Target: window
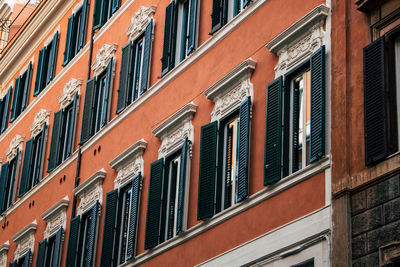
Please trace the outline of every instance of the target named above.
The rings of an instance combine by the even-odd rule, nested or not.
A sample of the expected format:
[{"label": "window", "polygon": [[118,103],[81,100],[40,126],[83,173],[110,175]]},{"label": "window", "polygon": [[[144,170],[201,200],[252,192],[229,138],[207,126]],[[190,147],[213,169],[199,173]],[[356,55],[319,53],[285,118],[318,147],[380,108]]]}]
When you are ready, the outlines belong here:
[{"label": "window", "polygon": [[114,13],[118,10],[119,6],[119,0],[96,0],[95,3],[95,7],[93,17],[93,30],[97,29],[102,27]]},{"label": "window", "polygon": [[217,31],[223,26],[230,21],[246,7],[250,2],[250,0],[213,0],[213,9],[211,17],[212,17],[212,26],[211,33],[213,33]]},{"label": "window", "polygon": [[31,83],[32,67],[32,62],[30,62],[28,66],[26,71],[16,79],[13,99],[10,118],[10,122],[14,121],[20,114],[23,110],[24,111],[28,104],[29,92]]},{"label": "window", "polygon": [[85,0],[82,5],[75,13],[71,15],[68,20],[68,25],[64,55],[63,66],[67,65],[69,61],[71,61],[78,52],[83,48],[85,44],[86,31],[88,7],[89,1]]},{"label": "window", "polygon": [[0,101],[0,130],[2,134],[6,129],[7,128],[9,111],[11,101],[12,87],[10,87],[5,95]]},{"label": "window", "polygon": [[12,159],[3,164],[2,164],[0,176],[0,213],[8,209],[13,203],[15,199],[14,196],[15,189],[14,188],[15,178],[17,177],[19,161],[19,155],[20,153],[18,149],[16,156]]},{"label": "window", "polygon": [[144,33],[134,40],[122,48],[120,79],[118,92],[117,113],[119,113],[127,106],[134,101],[147,90],[148,87],[151,51],[152,34],[153,26],[153,21],[150,20]]},{"label": "window", "polygon": [[197,17],[197,0],[175,0],[168,5],[166,9],[164,32],[164,38],[162,64],[162,75],[164,75],[182,61],[190,54],[194,51],[196,45]]},{"label": "window", "polygon": [[293,267],[314,267],[314,259],[310,259],[312,260],[307,260],[306,262],[292,266]]},{"label": "window", "polygon": [[293,173],[322,158],[325,153],[325,47],[322,46],[303,64],[288,73],[283,77],[278,78],[267,86],[266,119],[265,158],[264,185],[271,184],[292,173]]},{"label": "window", "polygon": [[201,127],[200,162],[198,204],[198,220],[212,217],[213,215],[222,211],[245,199],[248,195],[248,175],[249,153],[250,123],[250,115],[251,101],[250,96],[244,99],[240,105],[239,109],[232,112],[224,118]]},{"label": "window", "polygon": [[138,215],[140,192],[140,187],[142,179],[140,171],[122,188],[113,190],[107,194],[106,202],[106,206],[103,236],[103,240],[101,260],[103,266],[115,266],[122,264],[131,259],[135,256],[136,244],[136,238]]},{"label": "window", "polygon": [[58,42],[59,34],[60,33],[56,32],[53,37],[51,42],[44,47],[39,51],[39,55],[36,76],[34,94],[34,96],[38,95],[46,86],[48,84],[52,81],[55,75],[56,64],[57,56]]},{"label": "window", "polygon": [[30,248],[25,254],[25,255],[14,261],[10,262],[10,267],[21,267],[30,266],[30,265],[32,258],[32,253]]},{"label": "window", "polygon": [[55,234],[43,240],[38,243],[38,252],[36,262],[36,267],[53,266],[60,266],[61,260],[62,246],[64,231],[62,227],[60,227]]},{"label": "window", "polygon": [[51,171],[69,157],[73,151],[74,142],[75,126],[79,97],[78,93],[76,93],[73,101],[69,105],[62,109],[61,109],[54,114],[54,118],[52,134],[48,168],[47,172]]}]

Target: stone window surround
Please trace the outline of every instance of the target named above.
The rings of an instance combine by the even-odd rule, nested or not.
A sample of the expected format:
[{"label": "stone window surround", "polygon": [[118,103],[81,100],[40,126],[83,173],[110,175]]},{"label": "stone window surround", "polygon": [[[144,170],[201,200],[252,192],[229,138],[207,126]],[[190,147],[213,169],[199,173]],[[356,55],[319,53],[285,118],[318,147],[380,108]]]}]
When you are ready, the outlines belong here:
[{"label": "stone window surround", "polygon": [[0,94],[0,99],[2,100],[5,96],[7,93],[10,87],[12,89],[14,86],[14,80],[12,80],[8,86],[3,88],[3,92],[2,90]]},{"label": "stone window surround", "polygon": [[41,109],[40,110],[36,115],[35,114],[34,120],[31,126],[30,125],[30,130],[33,138],[35,137],[42,132],[43,128],[45,124],[49,125],[49,118],[51,113],[49,110]]},{"label": "stone window surround", "polygon": [[29,66],[29,64],[33,63],[32,64],[33,67],[34,61],[34,57],[33,55],[31,59],[29,59],[29,61],[27,63],[22,69],[21,67],[20,74],[20,75],[24,74],[25,70],[26,72]]},{"label": "stone window surround", "polygon": [[53,39],[55,34],[58,32],[58,33],[60,37],[60,25],[58,25],[56,29],[55,29],[53,33],[51,33],[49,37],[48,37],[44,43],[43,47],[47,46],[50,42],[52,42]]},{"label": "stone window surround", "polygon": [[71,103],[73,102],[75,95],[77,92],[80,96],[80,89],[82,85],[82,79],[77,79],[71,78],[66,84],[64,87],[62,95],[60,96],[58,100],[60,104],[60,108],[62,109],[66,107]]},{"label": "stone window surround", "polygon": [[107,45],[109,44],[104,44],[98,51],[95,60],[91,66],[91,67],[93,71],[93,76],[97,76],[99,75],[106,69],[110,59],[113,59],[113,73],[112,77],[114,77],[115,73],[115,61],[116,63],[115,53],[117,49],[117,44]]},{"label": "stone window surround", "polygon": [[44,212],[41,216],[44,221],[46,221],[46,228],[44,232],[44,239],[46,239],[50,237],[57,232],[57,231],[61,226],[64,230],[66,229],[66,225],[67,217],[66,211],[69,204],[69,200],[68,196],[65,196],[64,198],[59,201],[50,208]]},{"label": "stone window surround", "polygon": [[6,267],[7,261],[7,255],[9,248],[9,241],[7,240],[6,242],[1,245],[0,246],[0,267]]},{"label": "stone window surround", "polygon": [[11,141],[9,147],[6,152],[8,162],[9,161],[10,161],[16,157],[18,149],[20,151],[22,151],[22,146],[25,138],[19,135],[15,135]]},{"label": "stone window surround", "polygon": [[[137,12],[132,16],[130,25],[129,26],[126,32],[129,38],[129,42],[134,40],[144,32],[148,23],[153,17],[154,14],[156,10],[156,6],[153,5],[149,7],[141,6]],[[153,29],[155,25],[153,21]],[[154,35],[154,31],[152,31],[153,33],[153,37]]]},{"label": "stone window surround", "polygon": [[14,260],[16,260],[24,256],[26,252],[30,249],[32,253],[34,252],[35,240],[35,234],[37,227],[37,222],[35,219],[34,221],[26,226],[12,237],[13,241],[17,244],[17,248],[14,254]]}]

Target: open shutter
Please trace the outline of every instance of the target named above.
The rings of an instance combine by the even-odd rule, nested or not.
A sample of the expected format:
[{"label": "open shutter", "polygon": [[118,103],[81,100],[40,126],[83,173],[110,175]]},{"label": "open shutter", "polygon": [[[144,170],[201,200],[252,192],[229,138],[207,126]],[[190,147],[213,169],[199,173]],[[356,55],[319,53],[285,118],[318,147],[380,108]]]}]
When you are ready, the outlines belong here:
[{"label": "open shutter", "polygon": [[6,130],[8,123],[8,116],[11,100],[12,92],[12,88],[11,86],[8,90],[8,91],[3,99],[3,110],[1,128],[1,133],[2,133]]},{"label": "open shutter", "polygon": [[198,6],[197,0],[190,0],[189,20],[189,33],[188,40],[187,55],[188,55],[194,51],[195,47],[196,35],[197,15],[197,4]]},{"label": "open shutter", "polygon": [[250,138],[250,117],[251,101],[251,97],[249,96],[244,100],[243,100],[240,106],[239,113],[239,122],[240,120],[239,129],[238,157],[237,193],[236,201],[239,202],[245,199],[248,195],[248,184],[249,162]]},{"label": "open shutter", "polygon": [[44,240],[40,241],[38,245],[38,249],[36,263],[36,267],[45,267],[45,265],[47,241],[45,238]]},{"label": "open shutter", "polygon": [[118,189],[116,189],[107,193],[106,198],[106,203],[104,220],[103,237],[102,245],[101,260],[100,266],[108,267],[113,265],[113,250],[114,244],[115,226],[117,210],[118,194]]},{"label": "open shutter", "polygon": [[87,0],[85,0],[82,6],[82,10],[80,24],[80,29],[78,39],[78,44],[79,50],[84,47],[86,39],[86,31],[87,19],[89,7],[89,1]]},{"label": "open shutter", "polygon": [[34,185],[38,184],[42,174],[42,169],[43,161],[45,153],[45,145],[47,133],[47,128],[48,128],[47,124],[44,124],[43,129],[41,133],[41,137],[40,142],[38,149],[38,154],[37,152],[38,157],[36,165],[36,170],[34,170]]},{"label": "open shutter", "polygon": [[189,142],[188,138],[185,138],[182,148],[181,153],[181,164],[179,176],[178,199],[177,221],[176,224],[177,224],[176,229],[176,234],[178,234],[182,231],[184,230],[185,202],[185,189],[187,188],[186,183],[188,155],[189,151]]},{"label": "open shutter", "polygon": [[51,267],[59,267],[61,263],[62,242],[63,240],[64,231],[62,227],[60,227],[59,230],[57,230],[55,238],[54,249],[53,255],[53,259]]},{"label": "open shutter", "polygon": [[281,123],[282,125],[282,76],[267,85],[266,115],[266,129],[265,144],[264,181],[264,185],[270,184],[280,180],[281,176],[281,154],[282,132]]},{"label": "open shutter", "polygon": [[153,20],[151,19],[146,28],[145,33],[144,51],[143,58],[143,65],[142,70],[141,83],[140,94],[142,94],[147,90],[149,81],[150,65],[151,56],[152,38]]},{"label": "open shutter", "polygon": [[93,30],[97,29],[101,27],[102,19],[102,5],[104,0],[95,0],[95,3],[93,17],[93,22],[92,28]]},{"label": "open shutter", "polygon": [[[292,104],[290,102],[290,80],[286,77],[285,76],[283,98],[284,96],[283,103],[283,118],[284,122],[283,123],[283,150],[282,154],[283,172],[283,177],[285,177],[289,175],[289,171],[290,147],[290,128],[291,130],[290,121],[290,114],[291,104],[294,110],[297,102]],[[295,115],[298,113],[294,114]]]},{"label": "open shutter", "polygon": [[86,89],[84,102],[84,106],[82,118],[81,134],[80,139],[80,144],[84,143],[85,142],[90,138],[92,134],[93,114],[93,110],[94,100],[96,88],[95,89],[96,84],[96,80],[97,79],[93,78],[89,80],[88,80],[86,85]]},{"label": "open shutter", "polygon": [[71,122],[68,129],[66,129],[67,133],[67,139],[66,154],[68,158],[71,154],[73,150],[74,142],[74,137],[75,129],[76,119],[78,108],[79,95],[80,94],[76,93],[72,104],[73,105],[72,110],[71,117],[72,115]]},{"label": "open shutter", "polygon": [[325,46],[321,46],[317,51],[313,53],[310,60],[311,80],[311,130],[310,153],[310,163],[314,162],[321,158],[325,153]]},{"label": "open shutter", "polygon": [[10,261],[9,267],[17,267],[17,261],[15,260],[11,262]]},{"label": "open shutter", "polygon": [[163,56],[161,60],[162,62],[162,70],[161,75],[167,74],[166,73],[170,70],[171,50],[172,30],[173,24],[173,20],[174,2],[171,2],[166,8],[165,20],[164,31],[163,55]]},{"label": "open shutter", "polygon": [[150,171],[150,177],[148,198],[147,209],[146,223],[145,242],[145,249],[149,249],[154,247],[158,245],[159,239],[160,216],[161,204],[161,192],[162,188],[163,168],[163,159],[161,158],[151,164]]},{"label": "open shutter", "polygon": [[118,93],[117,106],[117,114],[121,112],[126,107],[127,103],[127,92],[131,89],[130,84],[131,79],[130,72],[132,64],[132,45],[130,42],[122,48],[121,65],[120,76]]},{"label": "open shutter", "polygon": [[4,203],[6,202],[5,197],[5,189],[7,181],[9,167],[9,163],[8,161],[1,165],[0,182],[0,213],[1,213],[6,209],[3,209]]},{"label": "open shutter", "polygon": [[52,47],[51,52],[49,56],[49,69],[47,79],[47,84],[54,78],[55,74],[57,59],[58,41],[59,35],[58,31],[57,31],[54,36],[52,42]]},{"label": "open shutter", "polygon": [[76,253],[78,244],[80,225],[80,216],[75,216],[77,217],[72,218],[70,224],[69,234],[67,251],[66,260],[66,265],[64,266],[75,266],[76,258]]},{"label": "open shutter", "polygon": [[113,14],[118,10],[119,6],[119,0],[111,0],[112,4],[112,14]]},{"label": "open shutter", "polygon": [[220,29],[222,27],[223,23],[223,10],[224,10],[223,6],[224,0],[213,0],[212,11],[211,18],[212,16],[211,29],[211,33],[213,33]]},{"label": "open shutter", "polygon": [[37,69],[36,76],[34,92],[34,96],[38,95],[41,91],[42,86],[42,82],[43,78],[42,79],[43,73],[43,63],[44,59],[45,47],[41,49],[40,48],[38,59]]},{"label": "open shutter", "polygon": [[[300,98],[300,94],[299,89],[295,87],[293,91],[292,111],[292,173],[298,171],[299,167],[299,152],[298,154],[299,146],[299,126],[300,102],[299,104]],[[285,109],[285,111],[289,111],[287,110]]]},{"label": "open shutter", "polygon": [[68,26],[67,31],[65,48],[64,52],[63,56],[64,54],[63,66],[67,65],[70,59],[69,54],[70,56],[70,52],[72,45],[70,39],[71,41],[71,36],[73,27],[74,19],[74,15],[71,15],[68,20]]},{"label": "open shutter", "polygon": [[20,84],[21,76],[20,76],[16,79],[15,83],[13,100],[11,112],[10,118],[10,122],[12,122],[18,117],[19,113],[17,110],[21,108],[17,106],[19,105],[18,104],[20,95]]},{"label": "open shutter", "polygon": [[136,244],[137,224],[139,208],[140,186],[142,179],[140,171],[139,173],[135,175],[132,181],[131,200],[130,212],[129,227],[128,239],[127,254],[127,260],[132,259],[135,255]]},{"label": "open shutter", "polygon": [[30,62],[27,69],[25,73],[26,75],[25,79],[25,83],[23,85],[23,89],[21,86],[22,94],[22,101],[21,112],[25,110],[28,104],[29,95],[31,83],[32,71],[32,66],[33,68],[32,62]]},{"label": "open shutter", "polygon": [[98,200],[96,202],[91,209],[91,218],[92,218],[88,229],[87,236],[87,240],[89,249],[87,253],[86,264],[86,266],[94,266],[95,260],[94,256],[95,252],[96,239],[97,227],[98,213],[100,204]]},{"label": "open shutter", "polygon": [[25,254],[24,257],[24,262],[23,267],[27,267],[31,266],[32,252],[30,248]]},{"label": "open shutter", "polygon": [[108,118],[110,102],[110,98],[112,89],[113,81],[113,59],[111,59],[108,64],[107,69],[106,83],[105,87],[104,98],[104,103],[103,107],[104,107],[102,114],[102,121],[101,125],[103,126],[108,123]]},{"label": "open shutter", "polygon": [[50,152],[48,160],[48,168],[47,172],[51,172],[57,165],[57,163],[59,155],[59,138],[62,126],[63,113],[61,109],[55,113],[54,118],[52,134],[50,149]]},{"label": "open shutter", "polygon": [[26,192],[28,188],[28,185],[32,176],[32,171],[33,173],[32,166],[32,156],[34,139],[32,138],[31,138],[26,141],[25,150],[22,169],[20,183],[19,192],[18,197],[19,197],[23,196]]},{"label": "open shutter", "polygon": [[199,175],[198,204],[198,209],[197,216],[198,220],[212,217],[214,214],[214,205],[215,183],[216,161],[217,135],[217,122],[215,121],[202,127],[201,128],[200,158]]}]

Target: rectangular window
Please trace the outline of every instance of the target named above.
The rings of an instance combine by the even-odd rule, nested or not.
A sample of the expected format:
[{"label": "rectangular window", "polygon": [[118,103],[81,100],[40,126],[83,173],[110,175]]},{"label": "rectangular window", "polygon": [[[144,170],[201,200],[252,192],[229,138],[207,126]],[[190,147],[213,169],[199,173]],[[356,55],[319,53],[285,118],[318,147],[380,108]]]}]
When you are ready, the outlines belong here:
[{"label": "rectangular window", "polygon": [[17,155],[11,160],[3,164],[1,168],[0,179],[0,213],[6,210],[12,205],[15,200],[15,190],[14,185],[17,176],[18,178],[19,156],[20,152],[17,150]]},{"label": "rectangular window", "polygon": [[212,17],[212,26],[211,33],[213,33],[217,31],[226,24],[230,21],[246,7],[250,2],[250,0],[213,0],[213,9],[211,17]]},{"label": "rectangular window", "polygon": [[119,0],[96,0],[95,3],[95,7],[93,17],[93,30],[101,28],[116,11],[118,10],[119,6]]},{"label": "rectangular window", "polygon": [[16,79],[13,97],[11,112],[10,118],[10,122],[14,121],[20,114],[24,111],[28,104],[29,94],[31,82],[32,70],[32,62],[30,62],[27,68],[27,70]]}]

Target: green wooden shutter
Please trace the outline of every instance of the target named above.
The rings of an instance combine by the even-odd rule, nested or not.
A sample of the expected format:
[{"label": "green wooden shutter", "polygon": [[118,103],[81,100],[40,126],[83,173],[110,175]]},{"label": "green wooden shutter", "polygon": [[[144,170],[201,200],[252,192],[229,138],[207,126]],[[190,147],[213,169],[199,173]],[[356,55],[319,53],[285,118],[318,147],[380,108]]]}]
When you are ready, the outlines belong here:
[{"label": "green wooden shutter", "polygon": [[12,92],[12,88],[11,86],[8,90],[8,91],[3,99],[3,106],[4,110],[2,115],[1,132],[2,133],[6,130],[8,123],[8,115],[10,107]]},{"label": "green wooden shutter", "polygon": [[32,168],[32,162],[34,159],[32,161],[33,147],[34,140],[35,139],[31,138],[26,141],[25,150],[22,169],[20,181],[19,193],[18,196],[19,197],[23,196],[27,191],[29,186],[30,180],[32,176],[33,171]]},{"label": "green wooden shutter", "polygon": [[153,24],[153,20],[151,19],[146,28],[145,33],[144,50],[143,59],[143,63],[141,81],[141,85],[140,94],[142,94],[147,90],[149,83],[150,65],[151,57],[152,37]]},{"label": "green wooden shutter", "polygon": [[216,161],[217,135],[217,122],[215,121],[211,123],[201,127],[200,157],[199,176],[198,201],[198,209],[197,216],[198,220],[212,217],[214,214],[214,205],[215,183]]},{"label": "green wooden shutter", "polygon": [[9,267],[17,267],[17,261],[15,260],[11,262],[10,261]]},{"label": "green wooden shutter", "polygon": [[107,68],[106,85],[105,84],[104,100],[103,98],[104,103],[102,111],[101,121],[101,125],[104,126],[108,121],[108,117],[110,102],[111,95],[113,82],[113,59],[111,59],[108,64]]},{"label": "green wooden shutter", "polygon": [[161,60],[162,62],[162,69],[161,74],[162,76],[166,74],[170,69],[171,51],[172,36],[173,18],[174,6],[174,2],[171,2],[166,8],[165,18],[164,33],[163,54],[163,56]]},{"label": "green wooden shutter", "polygon": [[104,0],[95,0],[95,3],[93,17],[93,22],[92,29],[94,30],[100,28],[102,25],[102,9],[103,1],[106,1]]},{"label": "green wooden shutter", "polygon": [[183,229],[184,216],[186,215],[184,214],[185,208],[185,197],[186,181],[187,167],[189,148],[189,141],[186,137],[182,146],[181,155],[181,164],[179,176],[179,183],[178,202],[177,219],[176,234],[179,234]]},{"label": "green wooden shutter", "polygon": [[241,5],[240,7],[241,3],[240,3],[241,1],[239,0],[234,0],[233,5],[233,17],[234,17],[240,13]]},{"label": "green wooden shutter", "polygon": [[111,0],[112,4],[112,14],[113,14],[118,10],[119,6],[119,0]]},{"label": "green wooden shutter", "polygon": [[132,45],[130,42],[122,48],[121,65],[120,76],[118,93],[117,106],[117,110],[116,112],[117,114],[124,110],[127,104],[127,92],[131,89],[130,84],[131,79],[130,72],[132,61]]},{"label": "green wooden shutter", "polygon": [[127,260],[132,259],[135,255],[136,244],[137,226],[139,207],[140,190],[140,186],[142,179],[141,173],[139,171],[139,173],[135,175],[132,181],[131,198],[130,212],[129,225],[128,241],[127,252]]},{"label": "green wooden shutter", "polygon": [[[282,154],[283,170],[283,177],[285,177],[289,175],[289,171],[290,149],[290,128],[291,130],[290,121],[290,111],[291,107],[290,98],[290,79],[287,78],[289,77],[285,77],[284,85],[283,100],[283,118],[284,122],[283,123],[283,150]],[[294,108],[294,104],[293,104],[293,110]]]},{"label": "green wooden shutter", "polygon": [[243,8],[247,7],[250,3],[250,0],[243,0]]},{"label": "green wooden shutter", "polygon": [[213,33],[220,29],[223,25],[223,14],[224,8],[223,6],[224,0],[213,0],[212,8],[212,12],[211,17],[212,17],[211,28],[211,33]]},{"label": "green wooden shutter", "polygon": [[32,70],[32,62],[30,62],[27,69],[25,73],[26,75],[25,82],[23,85],[23,89],[21,85],[22,93],[22,101],[21,112],[25,110],[28,104],[30,88],[31,84]]},{"label": "green wooden shutter", "polygon": [[43,67],[44,55],[45,51],[45,47],[41,49],[40,48],[38,59],[37,69],[36,76],[34,92],[34,96],[38,95],[41,91],[42,85]]},{"label": "green wooden shutter", "polygon": [[311,136],[310,147],[310,163],[314,162],[323,157],[325,153],[325,46],[321,46],[317,51],[313,53],[310,59],[311,79],[311,131],[310,138]]},{"label": "green wooden shutter", "polygon": [[63,55],[64,55],[63,66],[67,65],[70,59],[69,54],[70,56],[70,51],[73,44],[71,44],[71,37],[74,20],[74,15],[71,15],[68,20],[68,25],[66,38],[65,49]]},{"label": "green wooden shutter", "polygon": [[197,7],[198,5],[197,0],[190,0],[189,22],[189,33],[188,40],[187,55],[188,55],[194,51],[195,47],[196,36],[197,16]]},{"label": "green wooden shutter", "polygon": [[49,67],[47,75],[47,84],[54,78],[55,74],[57,59],[58,41],[59,35],[58,30],[53,37],[52,43],[52,47],[51,52],[49,56]]},{"label": "green wooden shutter", "polygon": [[298,153],[299,147],[299,123],[300,105],[299,100],[300,102],[300,93],[298,88],[294,88],[293,93],[292,111],[292,173],[298,171],[299,167],[299,157]]},{"label": "green wooden shutter", "polygon": [[116,216],[117,212],[118,194],[118,188],[112,191],[107,193],[106,198],[106,203],[104,221],[102,248],[101,257],[101,261],[100,266],[108,267],[113,265],[113,251],[114,245],[117,249],[118,245],[114,243],[115,228]]},{"label": "green wooden shutter", "polygon": [[66,265],[64,266],[75,266],[76,260],[76,253],[78,244],[80,225],[80,216],[75,216],[77,217],[72,218],[70,223],[69,234],[67,251],[66,260]]},{"label": "green wooden shutter", "polygon": [[34,178],[34,185],[38,184],[42,174],[42,170],[43,160],[45,153],[45,144],[47,132],[47,128],[48,128],[47,124],[44,124],[43,129],[41,133],[41,138],[39,146],[37,155],[38,155],[36,166],[36,170],[33,172],[35,173]]},{"label": "green wooden shutter", "polygon": [[264,185],[271,184],[281,179],[281,154],[282,132],[282,127],[281,129],[282,121],[282,76],[267,85],[266,115],[266,129],[265,142],[264,181]]},{"label": "green wooden shutter", "polygon": [[38,249],[36,263],[36,267],[46,267],[45,264],[46,257],[47,239],[43,239],[45,240],[40,241],[38,245]]},{"label": "green wooden shutter", "polygon": [[53,258],[51,267],[59,267],[61,263],[62,244],[63,239],[64,231],[62,227],[61,227],[57,230],[55,238],[54,247]]},{"label": "green wooden shutter", "polygon": [[238,159],[237,190],[236,201],[239,202],[245,199],[248,195],[248,184],[249,162],[250,140],[250,117],[251,101],[251,97],[249,96],[244,100],[243,100],[240,106],[239,113],[239,131],[238,154]]},{"label": "green wooden shutter", "polygon": [[5,192],[8,175],[9,166],[9,162],[8,161],[1,165],[0,182],[0,214],[4,211],[3,207],[6,202],[5,197]]},{"label": "green wooden shutter", "polygon": [[67,139],[66,154],[68,158],[71,155],[74,148],[74,137],[76,120],[78,105],[79,98],[79,94],[77,93],[76,92],[72,105],[73,105],[72,110],[71,117],[72,115],[71,122],[68,129],[64,129],[67,131]]},{"label": "green wooden shutter", "polygon": [[15,83],[13,100],[12,105],[11,113],[10,118],[10,122],[13,122],[18,116],[19,115],[18,110],[19,109],[18,105],[20,93],[20,84],[21,76],[20,76],[16,79]]},{"label": "green wooden shutter", "polygon": [[80,144],[84,143],[85,142],[92,136],[93,120],[93,109],[94,101],[96,90],[95,85],[96,87],[96,80],[97,79],[93,78],[89,80],[88,80],[86,85],[86,89],[84,102],[84,106],[82,118],[81,133],[80,140]]},{"label": "green wooden shutter", "polygon": [[27,267],[31,266],[32,254],[31,249],[30,249],[25,253],[24,258],[24,262],[23,267]]},{"label": "green wooden shutter", "polygon": [[85,46],[86,38],[87,19],[88,15],[89,5],[89,1],[87,0],[85,0],[82,6],[82,12],[79,28],[80,29],[78,37],[78,51]]},{"label": "green wooden shutter", "polygon": [[162,188],[163,168],[163,159],[161,158],[151,164],[150,169],[150,177],[148,198],[147,209],[146,223],[145,240],[145,249],[149,249],[155,247],[159,242],[160,213],[161,209],[161,192]]},{"label": "green wooden shutter", "polygon": [[94,254],[95,247],[96,243],[97,223],[98,217],[98,213],[100,205],[98,199],[91,209],[91,215],[92,219],[89,226],[87,234],[87,240],[89,247],[87,254],[86,262],[86,266],[94,266],[95,261]]},{"label": "green wooden shutter", "polygon": [[51,172],[57,165],[58,157],[59,159],[59,138],[62,126],[63,114],[62,110],[60,110],[55,113],[54,118],[52,134],[50,149],[50,152],[48,160],[48,168],[47,172]]}]

